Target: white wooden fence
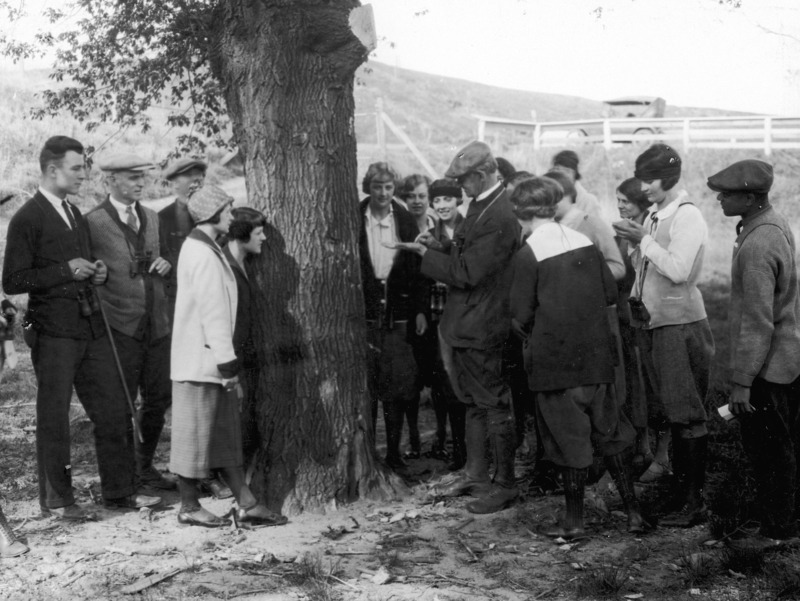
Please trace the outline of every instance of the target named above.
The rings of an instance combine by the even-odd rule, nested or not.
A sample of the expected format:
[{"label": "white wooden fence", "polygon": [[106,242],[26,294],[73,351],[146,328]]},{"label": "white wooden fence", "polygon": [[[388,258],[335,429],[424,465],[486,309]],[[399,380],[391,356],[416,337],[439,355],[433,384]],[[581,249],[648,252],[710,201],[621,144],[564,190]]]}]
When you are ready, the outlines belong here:
[{"label": "white wooden fence", "polygon": [[768,157],[775,149],[800,149],[800,117],[760,116],[685,118],[636,118],[543,122],[523,121],[478,115],[478,139],[483,140],[497,136],[501,138],[531,139],[535,150],[544,147],[598,143],[609,149],[615,144],[667,142],[687,148],[748,148],[761,149]]}]

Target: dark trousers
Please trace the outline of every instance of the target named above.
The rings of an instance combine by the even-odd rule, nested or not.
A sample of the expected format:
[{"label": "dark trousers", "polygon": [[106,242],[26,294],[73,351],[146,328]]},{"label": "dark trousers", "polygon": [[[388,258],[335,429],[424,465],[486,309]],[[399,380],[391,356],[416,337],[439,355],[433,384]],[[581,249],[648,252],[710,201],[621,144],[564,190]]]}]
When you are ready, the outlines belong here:
[{"label": "dark trousers", "polygon": [[63,507],[75,503],[72,487],[71,471],[69,408],[73,385],[80,401],[93,425],[98,466],[103,496],[110,499],[123,497],[135,493],[134,470],[134,453],[131,425],[121,384],[107,337],[90,340],[77,340],[39,335],[32,341],[31,356],[37,379],[37,452],[40,505],[49,508]]},{"label": "dark trousers", "polygon": [[784,538],[796,535],[795,518],[796,488],[798,483],[797,472],[800,450],[800,379],[791,384],[774,384],[757,377],[752,383],[750,402],[757,411],[739,417],[743,445],[752,462],[757,484],[757,496],[761,522],[761,534],[775,538]]},{"label": "dark trousers", "polygon": [[141,473],[151,467],[153,458],[165,421],[165,413],[171,404],[172,394],[172,383],[170,377],[170,335],[153,341],[147,334],[141,341],[117,331],[113,331],[114,340],[126,378],[127,387],[132,399],[136,399],[138,390],[141,396],[141,401],[137,411],[143,441],[135,440],[136,462],[137,473]]},{"label": "dark trousers", "polygon": [[376,322],[368,322],[368,329],[367,333],[369,346],[368,363],[368,387],[372,402],[372,431],[373,441],[377,416],[378,402],[382,403],[387,436],[387,456],[394,458],[399,457],[399,447],[403,421],[407,406],[415,401],[418,405],[417,370],[411,346],[406,338],[406,322],[397,322],[393,329],[378,328]]}]

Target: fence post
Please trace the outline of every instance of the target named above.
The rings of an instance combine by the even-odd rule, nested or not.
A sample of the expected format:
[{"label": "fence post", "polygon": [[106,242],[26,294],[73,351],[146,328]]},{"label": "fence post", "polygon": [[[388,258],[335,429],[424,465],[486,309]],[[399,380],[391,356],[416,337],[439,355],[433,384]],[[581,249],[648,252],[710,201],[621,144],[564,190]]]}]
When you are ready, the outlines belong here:
[{"label": "fence post", "polygon": [[603,122],[603,145],[605,149],[611,149],[612,145],[611,136],[611,129],[610,120],[606,119]]},{"label": "fence post", "polygon": [[773,122],[771,117],[764,117],[764,152],[767,157],[771,156],[772,152],[772,126]]},{"label": "fence post", "polygon": [[542,127],[540,123],[536,123],[533,135],[533,139],[534,151],[540,150],[542,145],[541,142],[542,131]]},{"label": "fence post", "polygon": [[383,101],[380,96],[376,101],[376,118],[377,146],[380,160],[385,162],[387,159],[387,151],[386,140],[385,123],[383,117]]},{"label": "fence post", "polygon": [[682,128],[683,135],[683,147],[684,151],[688,151],[690,146],[690,119],[683,119],[683,130]]}]

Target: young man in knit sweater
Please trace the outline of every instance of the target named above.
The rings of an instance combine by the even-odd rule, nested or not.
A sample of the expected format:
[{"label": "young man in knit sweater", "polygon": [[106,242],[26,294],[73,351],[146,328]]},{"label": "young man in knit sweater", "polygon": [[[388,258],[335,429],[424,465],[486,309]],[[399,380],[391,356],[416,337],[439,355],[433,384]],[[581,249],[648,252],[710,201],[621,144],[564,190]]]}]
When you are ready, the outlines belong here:
[{"label": "young man in knit sweater", "polygon": [[730,310],[728,315],[731,337],[731,391],[729,408],[739,419],[743,444],[752,461],[757,484],[760,525],[759,534],[735,542],[751,548],[776,546],[780,540],[798,536],[795,510],[797,503],[797,457],[800,450],[800,432],[798,395],[800,389],[800,301],[794,236],[787,220],[771,206],[768,195],[773,181],[773,166],[759,160],[745,160],[733,164],[708,178],[708,187],[718,193],[717,197],[725,216],[740,216],[732,261]]},{"label": "young man in knit sweater", "polygon": [[631,256],[637,275],[634,290],[640,290],[644,309],[634,314],[632,322],[644,330],[640,347],[645,375],[658,393],[661,411],[672,432],[675,485],[671,499],[661,508],[666,515],[660,522],[667,526],[688,527],[704,521],[706,510],[702,495],[705,479],[708,435],[704,405],[714,345],[701,293],[697,287],[707,240],[707,226],[700,211],[690,200],[686,191],[676,188],[681,172],[681,158],[671,147],[656,143],[637,158],[634,176],[642,182],[642,189],[654,206],[642,226],[631,219],[613,224],[618,236],[630,242]]},{"label": "young man in knit sweater", "polygon": [[153,458],[165,421],[165,413],[171,403],[170,356],[170,328],[164,278],[173,268],[162,256],[163,242],[159,236],[159,221],[156,213],[140,204],[147,171],[155,168],[151,163],[133,154],[115,154],[99,162],[110,194],[107,199],[87,214],[95,255],[108,266],[108,277],[105,285],[99,290],[119,355],[129,392],[134,400],[141,391],[142,404],[138,414],[142,440],[135,436],[136,468],[139,484],[152,488],[168,490],[176,488],[176,483],[162,475],[153,465]]},{"label": "young man in knit sweater", "polygon": [[546,458],[561,468],[567,508],[565,520],[547,535],[574,538],[583,535],[583,496],[588,468],[593,462],[593,441],[615,480],[628,516],[628,531],[641,533],[645,527],[634,492],[630,463],[635,433],[617,403],[614,382],[615,349],[605,308],[617,301],[616,283],[601,254],[587,236],[554,222],[556,206],[563,194],[560,184],[545,176],[524,181],[515,188],[511,201],[527,241],[515,257],[511,294],[512,328],[525,341],[524,354],[529,388],[536,393],[536,415]]}]

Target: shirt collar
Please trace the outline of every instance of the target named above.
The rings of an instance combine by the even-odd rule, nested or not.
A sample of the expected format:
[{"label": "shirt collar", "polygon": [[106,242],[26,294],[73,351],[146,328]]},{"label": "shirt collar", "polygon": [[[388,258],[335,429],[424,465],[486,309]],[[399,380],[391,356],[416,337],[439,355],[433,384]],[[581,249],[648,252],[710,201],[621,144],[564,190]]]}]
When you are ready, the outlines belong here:
[{"label": "shirt collar", "polygon": [[50,192],[39,186],[39,191],[49,202],[55,206],[60,209],[63,203],[66,199],[62,199]]},{"label": "shirt collar", "polygon": [[650,217],[657,216],[658,220],[662,220],[668,218],[676,212],[681,203],[685,201],[688,196],[688,192],[685,190],[680,190],[677,194],[676,199],[663,209],[655,211],[651,211]]},{"label": "shirt collar", "polygon": [[368,203],[365,210],[366,219],[370,227],[380,226],[383,227],[389,227],[393,223],[394,207],[390,204],[389,208],[389,212],[384,218],[380,219],[376,218],[372,213],[369,207]]},{"label": "shirt collar", "polygon": [[127,205],[115,199],[113,196],[109,195],[109,200],[111,204],[119,214],[126,214],[128,206],[132,206],[136,213],[136,208],[137,203],[135,202],[130,205]]},{"label": "shirt collar", "polygon": [[475,201],[480,201],[492,195],[496,189],[503,185],[499,180],[493,187],[483,192],[476,197]]}]

